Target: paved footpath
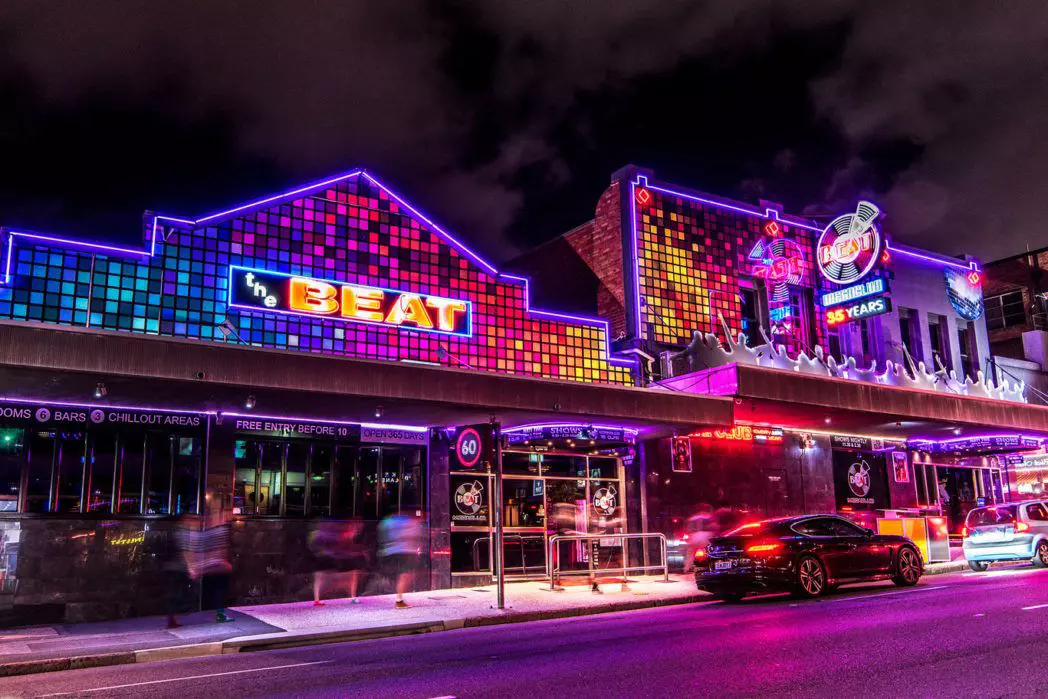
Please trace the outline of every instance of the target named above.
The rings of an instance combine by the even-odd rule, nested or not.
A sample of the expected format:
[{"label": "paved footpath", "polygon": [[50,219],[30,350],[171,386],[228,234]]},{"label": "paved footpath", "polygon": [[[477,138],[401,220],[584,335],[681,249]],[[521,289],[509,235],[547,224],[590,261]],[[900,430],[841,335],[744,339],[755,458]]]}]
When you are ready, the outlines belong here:
[{"label": "paved footpath", "polygon": [[[233,623],[215,624],[213,613],[201,612],[180,617],[183,627],[167,631],[164,617],[146,617],[107,622],[18,628],[0,632],[0,677],[92,667],[161,661],[183,658],[437,632],[473,627],[577,616],[690,603],[709,598],[696,590],[692,575],[671,575],[668,583],[657,577],[641,577],[624,589],[617,583],[602,584],[603,594],[593,594],[585,584],[567,585],[564,591],[552,592],[541,582],[511,583],[506,588],[506,610],[497,610],[495,586],[418,592],[407,595],[410,609],[394,609],[392,595],[362,597],[357,605],[344,599],[327,601],[320,608],[306,602],[238,607],[232,610]],[[928,566],[927,575],[959,570],[964,561]]]}]

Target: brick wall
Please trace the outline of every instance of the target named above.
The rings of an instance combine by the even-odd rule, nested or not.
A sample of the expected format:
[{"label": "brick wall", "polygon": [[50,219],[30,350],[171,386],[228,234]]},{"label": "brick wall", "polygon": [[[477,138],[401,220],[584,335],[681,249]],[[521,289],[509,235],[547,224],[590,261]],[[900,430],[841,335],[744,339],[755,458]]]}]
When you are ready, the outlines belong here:
[{"label": "brick wall", "polygon": [[564,238],[593,271],[601,283],[598,293],[598,315],[610,320],[613,339],[626,331],[625,296],[623,272],[622,228],[620,214],[620,196],[621,188],[618,182],[614,182],[602,195],[598,203],[594,220],[568,233]]}]

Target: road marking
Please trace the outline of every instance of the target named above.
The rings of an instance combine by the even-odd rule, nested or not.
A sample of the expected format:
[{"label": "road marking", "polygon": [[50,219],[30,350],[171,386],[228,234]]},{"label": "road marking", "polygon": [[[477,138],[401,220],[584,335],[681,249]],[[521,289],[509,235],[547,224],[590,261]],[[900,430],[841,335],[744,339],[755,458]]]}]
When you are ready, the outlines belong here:
[{"label": "road marking", "polygon": [[859,600],[863,600],[887,596],[890,596],[944,589],[948,586],[934,586],[930,587],[920,587],[908,590],[902,590],[876,594],[870,595],[858,595],[833,599],[828,599],[823,601],[830,602],[839,602]]},{"label": "road marking", "polygon": [[159,684],[248,673],[326,664],[334,661],[317,661],[248,669],[165,679],[109,686],[78,690],[71,692],[66,692],[42,695],[44,697],[56,697],[90,693],[116,689]]},{"label": "road marking", "polygon": [[1041,604],[1024,607],[1022,609],[1023,611],[1027,611],[1039,609],[1048,607],[1048,603],[1044,603],[1046,604]]},{"label": "road marking", "polygon": [[978,613],[973,616],[977,618],[981,617],[983,617],[986,615],[983,613]]}]

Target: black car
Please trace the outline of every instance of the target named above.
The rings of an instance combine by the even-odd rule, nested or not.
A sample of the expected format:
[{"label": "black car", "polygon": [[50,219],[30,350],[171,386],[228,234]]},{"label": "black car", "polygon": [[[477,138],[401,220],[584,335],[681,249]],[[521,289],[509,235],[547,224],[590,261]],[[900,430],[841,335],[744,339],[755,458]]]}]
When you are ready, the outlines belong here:
[{"label": "black car", "polygon": [[789,591],[800,597],[814,598],[841,584],[890,578],[898,586],[915,586],[923,572],[923,561],[915,543],[903,536],[879,535],[836,515],[808,515],[749,523],[711,540],[709,546],[695,553],[695,575],[698,588],[726,600],[735,601],[750,593],[769,591]]}]

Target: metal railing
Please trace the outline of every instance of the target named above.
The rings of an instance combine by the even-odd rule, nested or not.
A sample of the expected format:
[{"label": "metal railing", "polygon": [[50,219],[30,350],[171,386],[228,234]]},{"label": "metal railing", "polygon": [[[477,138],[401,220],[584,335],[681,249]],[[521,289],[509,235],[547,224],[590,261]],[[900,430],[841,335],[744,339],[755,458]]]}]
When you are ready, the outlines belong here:
[{"label": "metal railing", "polygon": [[[546,560],[550,590],[559,589],[558,584],[560,578],[575,575],[592,577],[598,574],[620,573],[625,575],[631,572],[642,572],[661,569],[664,583],[669,581],[667,541],[663,533],[644,533],[626,534],[567,535],[557,535],[550,537]],[[562,570],[560,565],[559,544],[566,541],[584,542],[618,540],[619,544],[611,544],[610,548],[619,547],[622,552],[622,567],[608,568],[595,566],[591,548],[586,554],[587,568],[576,570]],[[630,540],[648,540],[653,538],[659,542],[661,555],[661,565],[644,565],[630,566],[628,560],[628,552],[626,542]]]},{"label": "metal railing", "polygon": [[[508,544],[514,544],[520,547],[521,566],[504,566],[506,574],[528,576],[530,570],[540,571],[548,568],[544,562],[529,566],[527,563],[525,541],[543,541],[546,537],[542,534],[527,535],[503,534],[503,544],[504,550]],[[479,571],[483,568],[481,564],[480,543],[486,544],[489,550],[489,563],[488,568],[490,568],[490,552],[492,537],[486,536],[477,538],[473,543],[473,554],[474,570]]]}]

